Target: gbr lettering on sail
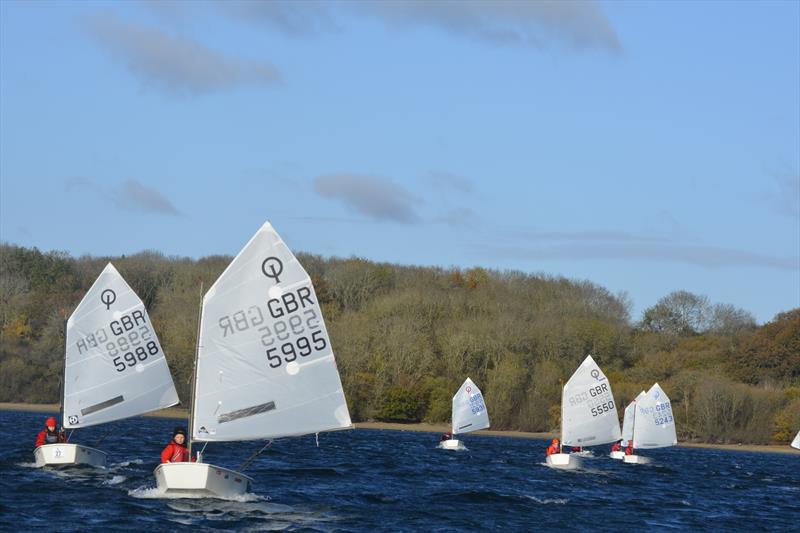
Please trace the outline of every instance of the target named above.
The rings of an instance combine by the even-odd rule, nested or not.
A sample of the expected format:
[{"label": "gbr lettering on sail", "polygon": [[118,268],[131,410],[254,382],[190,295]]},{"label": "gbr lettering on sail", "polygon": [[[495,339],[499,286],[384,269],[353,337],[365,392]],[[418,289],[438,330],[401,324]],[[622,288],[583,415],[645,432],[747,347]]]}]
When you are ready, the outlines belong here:
[{"label": "gbr lettering on sail", "polygon": [[219,318],[218,323],[223,339],[255,329],[260,335],[260,342],[264,350],[269,367],[275,369],[292,362],[313,359],[313,355],[326,349],[329,344],[325,331],[321,326],[317,303],[314,299],[314,293],[310,287],[301,287],[269,299],[263,304],[255,304]]}]

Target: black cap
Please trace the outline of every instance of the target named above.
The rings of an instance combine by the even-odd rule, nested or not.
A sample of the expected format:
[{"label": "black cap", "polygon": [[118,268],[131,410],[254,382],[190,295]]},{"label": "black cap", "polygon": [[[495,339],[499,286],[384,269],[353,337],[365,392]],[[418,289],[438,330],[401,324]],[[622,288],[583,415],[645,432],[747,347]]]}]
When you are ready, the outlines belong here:
[{"label": "black cap", "polygon": [[185,438],[187,434],[187,433],[186,429],[184,427],[178,426],[176,427],[175,427],[173,432],[173,436],[180,434],[182,434]]}]

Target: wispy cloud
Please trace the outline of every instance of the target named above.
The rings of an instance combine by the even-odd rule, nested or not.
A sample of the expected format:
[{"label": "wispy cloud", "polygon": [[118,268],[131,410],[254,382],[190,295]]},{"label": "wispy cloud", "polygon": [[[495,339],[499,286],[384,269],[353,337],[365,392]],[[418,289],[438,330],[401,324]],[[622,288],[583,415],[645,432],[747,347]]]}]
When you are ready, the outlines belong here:
[{"label": "wispy cloud", "polygon": [[279,71],[272,65],[265,62],[247,62],[219,53],[189,39],[167,34],[156,28],[144,26],[123,20],[111,13],[94,15],[88,22],[88,32],[119,61],[123,62],[130,72],[144,83],[174,95],[198,94],[248,85],[271,85],[280,82]]},{"label": "wispy cloud", "polygon": [[542,49],[557,45],[586,49],[595,48],[617,53],[622,51],[620,40],[610,21],[598,3],[592,0],[580,1],[542,0],[529,1],[507,0],[431,1],[427,0],[366,0],[357,2],[309,0],[305,1],[276,0],[261,2],[246,0],[227,0],[214,3],[224,14],[266,26],[290,36],[301,37],[340,30],[342,18],[357,16],[382,21],[386,27],[397,30],[413,30],[426,27],[447,32],[462,38],[474,40],[492,45],[524,46]]},{"label": "wispy cloud", "polygon": [[322,32],[335,31],[339,29],[334,16],[334,4],[328,1],[316,0],[306,0],[302,1],[288,0],[255,1],[251,0],[225,0],[214,3],[218,8],[228,15],[253,23],[266,25],[285,34],[296,37],[302,37]]},{"label": "wispy cloud", "polygon": [[371,175],[345,174],[331,174],[317,177],[313,183],[314,190],[322,197],[336,199],[350,211],[367,216],[375,220],[408,223],[415,223],[419,221],[419,217],[415,211],[415,206],[420,202],[418,198],[402,187],[385,178]]},{"label": "wispy cloud", "polygon": [[480,221],[480,217],[470,208],[462,207],[450,210],[443,214],[434,218],[432,222],[446,225],[457,228],[468,228],[475,227]]},{"label": "wispy cloud", "polygon": [[181,214],[166,197],[158,191],[146,186],[135,180],[129,180],[119,185],[108,187],[104,187],[92,180],[84,178],[75,178],[65,181],[65,191],[70,192],[78,190],[87,190],[118,207],[127,210],[140,212],[177,216]]},{"label": "wispy cloud", "polygon": [[677,244],[635,243],[583,243],[579,244],[570,243],[561,245],[546,247],[512,246],[493,246],[496,253],[511,257],[541,260],[636,260],[656,262],[670,262],[683,263],[712,268],[737,267],[759,267],[780,270],[800,271],[800,260],[796,257],[771,257],[747,251],[709,246],[697,246]]},{"label": "wispy cloud", "polygon": [[615,30],[599,4],[593,1],[571,1],[549,0],[526,1],[510,0],[475,0],[459,2],[434,2],[423,0],[382,0],[347,4],[362,14],[378,18],[390,27],[398,28],[433,27],[459,36],[497,45],[531,46],[537,48],[545,48],[555,43],[563,43],[576,48],[598,48],[617,53],[622,51],[622,46]]},{"label": "wispy cloud", "polygon": [[441,190],[462,192],[460,193],[469,194],[474,191],[474,187],[473,183],[470,179],[447,172],[439,171],[432,171],[428,174],[427,181],[433,187]]},{"label": "wispy cloud", "polygon": [[625,232],[606,230],[562,231],[540,231],[531,230],[514,232],[513,235],[523,239],[531,241],[564,242],[639,242],[665,242],[669,239],[656,235],[648,235]]}]

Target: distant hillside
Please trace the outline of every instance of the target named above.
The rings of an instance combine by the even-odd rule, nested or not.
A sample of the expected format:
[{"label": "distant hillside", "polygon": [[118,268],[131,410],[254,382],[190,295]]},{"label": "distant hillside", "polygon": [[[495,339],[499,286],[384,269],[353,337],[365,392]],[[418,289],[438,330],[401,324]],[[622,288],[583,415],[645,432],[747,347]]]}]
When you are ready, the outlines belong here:
[{"label": "distant hillside", "polygon": [[[673,401],[680,438],[715,442],[787,442],[800,427],[800,308],[779,315],[759,328],[749,313],[726,304],[710,305],[704,297],[685,292],[668,294],[634,323],[626,299],[592,283],[524,273],[415,267],[297,254],[301,262],[312,277],[331,337],[353,420],[448,421],[452,395],[468,375],[483,389],[494,429],[544,431],[559,427],[560,387],[587,354],[592,354],[611,380],[620,411],[640,391],[658,381]],[[0,401],[57,402],[63,359],[63,311],[70,314],[109,260],[113,263],[146,304],[166,354],[181,398],[186,401],[193,359],[201,283],[208,288],[232,258],[217,256],[193,260],[149,252],[120,257],[80,257],[5,244],[0,246]]]}]

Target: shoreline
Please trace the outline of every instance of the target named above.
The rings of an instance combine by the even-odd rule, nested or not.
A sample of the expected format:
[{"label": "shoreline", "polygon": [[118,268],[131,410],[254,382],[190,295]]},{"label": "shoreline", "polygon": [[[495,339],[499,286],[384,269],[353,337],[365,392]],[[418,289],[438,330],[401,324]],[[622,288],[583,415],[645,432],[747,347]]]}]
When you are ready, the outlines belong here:
[{"label": "shoreline", "polygon": [[[712,449],[726,451],[795,454],[800,456],[800,450],[796,450],[787,445],[731,444],[680,442],[677,447]],[[451,429],[450,424],[415,423],[411,424],[384,422],[358,422],[353,425],[355,429],[405,431],[435,433],[440,434]],[[558,436],[555,432],[529,432],[509,430],[481,430],[474,433],[478,435],[520,438],[536,440],[549,440]],[[44,413],[58,413],[60,404],[37,404],[0,402],[0,410],[5,411],[37,412]],[[140,416],[174,419],[188,419],[188,410],[181,407],[171,407],[142,415]]]}]

